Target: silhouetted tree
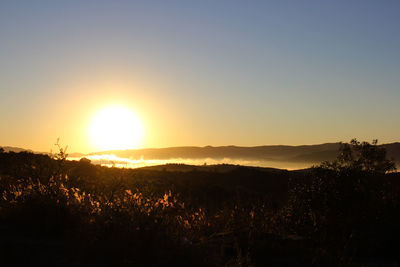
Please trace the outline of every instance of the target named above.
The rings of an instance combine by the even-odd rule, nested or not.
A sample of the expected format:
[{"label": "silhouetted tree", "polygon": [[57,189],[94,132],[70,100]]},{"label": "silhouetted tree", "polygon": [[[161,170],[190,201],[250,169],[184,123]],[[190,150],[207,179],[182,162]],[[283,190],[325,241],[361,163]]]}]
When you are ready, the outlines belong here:
[{"label": "silhouetted tree", "polygon": [[82,164],[87,164],[87,165],[91,164],[91,160],[86,158],[87,157],[84,157],[82,158],[78,161]]},{"label": "silhouetted tree", "polygon": [[337,171],[351,170],[354,171],[364,171],[378,173],[385,173],[397,170],[396,169],[395,164],[393,160],[387,158],[386,150],[383,146],[378,146],[378,140],[376,139],[371,142],[373,143],[365,142],[360,142],[356,139],[352,139],[349,143],[340,143],[339,154],[337,159],[331,162],[323,162],[320,167]]},{"label": "silhouetted tree", "polygon": [[358,141],[354,139],[347,143],[341,143],[337,160],[322,163],[321,165],[311,169],[308,175],[309,181],[294,183],[289,192],[287,215],[289,230],[315,241],[316,255],[321,251],[320,260],[329,261],[339,259],[338,265],[346,264],[346,255],[355,251],[368,250],[377,251],[383,247],[377,240],[385,240],[389,235],[384,232],[387,222],[388,215],[392,211],[386,212],[385,208],[389,205],[385,182],[386,173],[396,169],[393,161],[386,158],[386,152],[385,148],[377,145],[377,139],[371,143]]},{"label": "silhouetted tree", "polygon": [[58,161],[63,162],[67,159],[68,156],[67,151],[68,147],[67,145],[64,149],[59,142],[59,138],[57,138],[57,142],[53,145],[56,146],[58,153],[53,154],[53,158]]}]

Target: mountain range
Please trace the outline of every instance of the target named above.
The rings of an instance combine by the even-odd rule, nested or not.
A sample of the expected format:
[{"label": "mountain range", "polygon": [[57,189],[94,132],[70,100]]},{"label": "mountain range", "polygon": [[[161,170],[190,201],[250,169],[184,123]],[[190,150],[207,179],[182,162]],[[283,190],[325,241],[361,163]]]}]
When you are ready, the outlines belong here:
[{"label": "mountain range", "polygon": [[[132,149],[128,150],[110,150],[87,154],[75,153],[71,153],[69,157],[80,157],[98,155],[111,154],[121,158],[127,158],[133,160],[145,159],[146,160],[166,160],[175,159],[178,163],[179,159],[190,159],[194,160],[209,159],[217,160],[220,162],[234,160],[273,162],[298,163],[302,165],[318,164],[323,161],[327,161],[335,159],[338,153],[340,143],[325,143],[326,144],[292,146],[286,145],[253,146],[255,147],[229,146],[207,146],[203,147],[189,146],[178,147],[160,148]],[[400,166],[400,142],[385,144],[379,146],[385,147],[387,152],[387,156],[395,161],[397,166]],[[32,152],[34,151],[21,148],[5,146],[3,148],[6,152],[11,151],[18,152],[25,151]]]},{"label": "mountain range", "polygon": [[[139,159],[143,158],[147,160],[158,159],[203,159],[207,158],[214,159],[228,159],[249,160],[272,161],[308,163],[316,164],[323,161],[332,160],[337,157],[340,143],[326,143],[327,144],[293,146],[283,145],[259,146],[252,147],[230,146],[211,146],[199,147],[191,146],[181,147],[159,148],[138,149],[130,150],[115,150],[105,151],[89,154],[91,155],[112,154],[122,158]],[[399,166],[400,162],[400,142],[386,144],[380,145],[386,148],[388,157],[393,159]]]}]

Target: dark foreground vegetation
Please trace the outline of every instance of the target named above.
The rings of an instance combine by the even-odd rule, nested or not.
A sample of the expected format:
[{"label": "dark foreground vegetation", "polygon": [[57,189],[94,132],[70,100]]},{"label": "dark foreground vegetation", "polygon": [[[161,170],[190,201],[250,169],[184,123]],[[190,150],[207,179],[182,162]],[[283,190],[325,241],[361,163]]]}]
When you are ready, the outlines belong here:
[{"label": "dark foreground vegetation", "polygon": [[192,167],[184,165],[167,165],[162,168],[123,169],[94,166],[89,160],[65,161],[65,151],[61,149],[59,154],[52,157],[24,152],[18,153],[0,153],[0,266],[38,263],[42,265],[61,266],[304,266],[337,266],[394,265],[400,263],[400,174],[393,172],[394,164],[386,158],[385,151],[375,143],[361,143],[354,140],[348,144],[342,144],[338,159],[307,170],[292,171],[224,165],[199,167]]}]

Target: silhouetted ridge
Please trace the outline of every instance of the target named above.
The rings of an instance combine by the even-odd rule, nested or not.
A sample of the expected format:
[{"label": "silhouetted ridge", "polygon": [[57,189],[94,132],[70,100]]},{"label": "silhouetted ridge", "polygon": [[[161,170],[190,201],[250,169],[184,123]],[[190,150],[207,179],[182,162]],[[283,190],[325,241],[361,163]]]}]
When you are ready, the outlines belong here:
[{"label": "silhouetted ridge", "polygon": [[[327,144],[294,146],[280,145],[247,147],[233,146],[220,146],[216,147],[212,146],[198,147],[193,146],[183,147],[155,148],[131,150],[120,150],[104,151],[92,154],[113,154],[119,157],[138,159],[142,158],[147,159],[175,159],[179,158],[200,159],[208,158],[217,159],[223,159],[227,158],[231,159],[250,160],[276,161],[291,162],[298,162],[319,163],[323,161],[333,160],[337,155],[339,147],[339,143],[325,143]],[[400,162],[400,143],[382,144],[387,150],[389,158],[394,158],[397,164]]]}]

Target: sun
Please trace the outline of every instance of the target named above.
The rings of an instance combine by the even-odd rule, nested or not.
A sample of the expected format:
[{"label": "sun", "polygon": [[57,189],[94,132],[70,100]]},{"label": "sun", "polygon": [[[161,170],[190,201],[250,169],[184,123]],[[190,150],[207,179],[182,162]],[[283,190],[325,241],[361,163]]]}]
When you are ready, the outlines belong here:
[{"label": "sun", "polygon": [[89,137],[95,149],[102,150],[116,150],[137,148],[140,144],[144,132],[142,124],[140,120],[133,111],[128,108],[121,106],[111,106],[103,109],[96,113],[92,119],[89,126]]}]

